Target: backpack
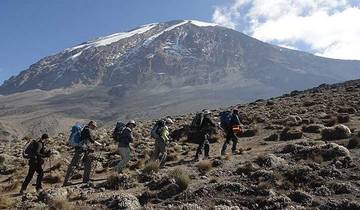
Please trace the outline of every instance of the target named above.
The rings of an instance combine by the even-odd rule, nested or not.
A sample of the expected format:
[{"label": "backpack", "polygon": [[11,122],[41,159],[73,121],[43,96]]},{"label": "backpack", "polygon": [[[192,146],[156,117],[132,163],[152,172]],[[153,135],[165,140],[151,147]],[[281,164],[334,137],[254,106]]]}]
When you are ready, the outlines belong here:
[{"label": "backpack", "polygon": [[219,113],[220,119],[220,126],[224,129],[229,129],[231,125],[232,117],[232,113],[229,111],[223,111],[225,112],[221,112]]},{"label": "backpack", "polygon": [[119,142],[121,137],[121,135],[125,129],[126,128],[126,124],[120,121],[118,121],[113,132],[112,136],[114,140],[114,141]]},{"label": "backpack", "polygon": [[69,142],[70,146],[75,147],[82,146],[82,141],[81,136],[82,128],[81,124],[77,123],[71,128],[71,133],[69,137]]},{"label": "backpack", "polygon": [[193,119],[191,124],[191,128],[195,130],[200,130],[201,124],[202,126],[202,122],[204,118],[204,117],[203,113],[197,113]]},{"label": "backpack", "polygon": [[157,121],[151,130],[150,135],[151,133],[151,137],[156,139],[160,138],[160,134],[161,130],[164,126],[164,122],[160,120],[158,121]]},{"label": "backpack", "polygon": [[31,140],[29,141],[24,145],[22,153],[23,158],[29,159],[35,156],[35,140]]}]

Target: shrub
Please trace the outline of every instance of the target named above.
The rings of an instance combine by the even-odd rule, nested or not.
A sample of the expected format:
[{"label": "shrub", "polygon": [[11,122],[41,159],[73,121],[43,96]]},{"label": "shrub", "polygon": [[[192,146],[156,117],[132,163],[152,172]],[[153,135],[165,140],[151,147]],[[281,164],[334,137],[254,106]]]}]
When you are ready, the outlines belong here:
[{"label": "shrub", "polygon": [[105,188],[111,190],[118,190],[122,185],[125,179],[124,177],[117,175],[114,174],[107,177],[107,179],[105,183]]},{"label": "shrub", "polygon": [[322,139],[327,140],[335,140],[349,138],[351,134],[351,130],[346,126],[341,124],[333,127],[329,127],[322,129],[321,133]]},{"label": "shrub", "polygon": [[188,186],[191,181],[190,176],[189,178],[188,172],[180,168],[177,168],[172,171],[171,171],[169,175],[171,179],[172,178],[175,179],[176,184],[180,187],[181,190],[186,190]]},{"label": "shrub", "polygon": [[200,161],[197,165],[198,170],[202,173],[205,173],[211,170],[212,168],[212,162],[208,160],[202,160],[204,161]]},{"label": "shrub", "polygon": [[160,163],[157,161],[149,161],[145,166],[143,170],[143,173],[147,174],[151,174],[156,173],[159,171],[160,167]]},{"label": "shrub", "polygon": [[302,131],[308,133],[320,133],[321,131],[321,129],[325,128],[325,126],[321,124],[309,124],[311,125],[306,125],[302,127]]},{"label": "shrub", "polygon": [[53,184],[62,182],[62,176],[58,174],[54,174],[56,175],[48,175],[43,178],[43,182],[46,183],[48,183]]},{"label": "shrub", "polygon": [[338,123],[346,123],[350,121],[350,116],[347,114],[340,114],[342,115],[338,115],[337,118]]},{"label": "shrub", "polygon": [[50,200],[49,204],[48,204],[50,208],[50,209],[61,210],[73,210],[75,209],[68,201],[64,200]]},{"label": "shrub", "polygon": [[280,140],[282,141],[293,140],[302,138],[303,134],[304,133],[300,130],[296,129],[285,128],[280,134]]},{"label": "shrub", "polygon": [[360,138],[355,136],[356,137],[351,138],[348,143],[347,147],[348,149],[352,149],[356,148],[360,146]]}]

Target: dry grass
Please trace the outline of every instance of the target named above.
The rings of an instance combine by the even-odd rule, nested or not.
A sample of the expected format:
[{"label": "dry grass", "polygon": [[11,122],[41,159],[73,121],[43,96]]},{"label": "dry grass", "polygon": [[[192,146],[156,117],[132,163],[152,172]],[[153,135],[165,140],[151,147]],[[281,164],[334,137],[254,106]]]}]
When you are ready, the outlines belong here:
[{"label": "dry grass", "polygon": [[10,184],[3,187],[2,191],[5,192],[9,192],[18,191],[20,187],[20,183],[19,181],[15,181],[11,183]]},{"label": "dry grass", "polygon": [[224,159],[227,160],[231,160],[232,159],[232,155],[231,154],[227,154],[229,155],[226,155]]},{"label": "dry grass", "polygon": [[204,161],[200,161],[197,165],[198,170],[202,173],[206,173],[212,169],[212,162],[208,160],[202,160]]},{"label": "dry grass", "polygon": [[181,189],[181,190],[185,190],[187,189],[189,184],[191,181],[190,177],[189,176],[188,172],[180,168],[175,168],[175,169],[171,171],[169,175],[171,178],[175,179],[176,183]]},{"label": "dry grass", "polygon": [[5,196],[0,196],[0,209],[10,209],[14,208],[15,201],[10,198],[11,197]]},{"label": "dry grass", "polygon": [[104,188],[111,190],[119,190],[120,186],[121,188],[122,183],[124,180],[123,178],[115,174],[111,174],[113,175],[108,176],[106,182],[106,187]]},{"label": "dry grass", "polygon": [[48,205],[49,205],[50,209],[61,210],[74,210],[75,208],[75,207],[71,205],[68,201],[64,200],[51,200]]},{"label": "dry grass", "polygon": [[157,161],[149,161],[145,166],[143,170],[142,169],[143,173],[149,174],[152,174],[158,172],[160,168],[160,163]]}]

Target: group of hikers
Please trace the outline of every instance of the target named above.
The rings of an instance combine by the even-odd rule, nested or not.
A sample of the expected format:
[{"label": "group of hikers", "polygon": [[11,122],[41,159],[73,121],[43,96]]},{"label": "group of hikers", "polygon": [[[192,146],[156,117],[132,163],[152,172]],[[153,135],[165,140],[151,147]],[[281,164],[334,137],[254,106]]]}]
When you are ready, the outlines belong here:
[{"label": "group of hikers", "polygon": [[[226,139],[222,147],[221,155],[226,155],[227,146],[232,142],[232,153],[237,154],[237,145],[238,139],[237,134],[241,133],[241,126],[238,109],[231,111],[220,112],[220,124],[214,123],[211,111],[205,110],[197,114],[193,120],[191,128],[197,132],[199,138],[197,139],[198,147],[193,161],[198,161],[200,155],[204,154],[204,159],[209,158],[210,146],[210,139],[213,131],[219,128],[225,133]],[[82,162],[84,169],[82,180],[83,183],[90,183],[90,179],[94,158],[91,154],[95,151],[91,148],[90,143],[99,146],[105,146],[95,140],[96,139],[94,131],[97,127],[96,121],[90,121],[84,128],[79,124],[73,125],[69,139],[69,144],[74,150],[74,154],[70,163],[67,169],[63,184],[63,186],[68,186],[70,180]],[[20,195],[25,192],[35,172],[38,174],[36,184],[36,191],[42,191],[42,181],[44,173],[43,169],[44,159],[52,156],[52,151],[46,148],[46,143],[49,139],[48,134],[43,134],[39,140],[29,140],[23,150],[23,157],[28,159],[29,170],[20,190]],[[126,123],[118,122],[113,132],[112,137],[118,145],[118,152],[121,157],[121,159],[114,168],[117,173],[122,173],[122,172],[131,158],[131,149],[130,144],[134,142],[133,130],[136,126],[136,123],[133,119]],[[174,123],[171,118],[167,117],[156,122],[150,132],[151,137],[155,139],[154,149],[149,161],[159,161],[160,167],[164,166],[167,158],[167,148],[170,142],[170,128]]]}]

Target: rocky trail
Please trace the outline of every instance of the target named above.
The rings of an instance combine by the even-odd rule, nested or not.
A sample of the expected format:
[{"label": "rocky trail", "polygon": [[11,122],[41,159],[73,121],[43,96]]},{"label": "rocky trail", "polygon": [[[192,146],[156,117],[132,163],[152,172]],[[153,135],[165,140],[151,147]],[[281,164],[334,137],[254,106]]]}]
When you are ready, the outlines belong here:
[{"label": "rocky trail", "polygon": [[[44,191],[38,194],[31,185],[27,193],[21,196],[17,193],[27,171],[27,162],[20,156],[25,141],[20,139],[13,142],[2,142],[0,146],[0,209],[192,209],[214,209],[218,210],[233,209],[294,209],[347,210],[360,209],[360,80],[334,85],[324,85],[304,91],[294,91],[283,96],[234,106],[240,110],[244,133],[239,137],[238,154],[232,155],[220,156],[220,150],[224,140],[221,130],[212,136],[210,159],[197,162],[193,160],[197,145],[187,139],[188,126],[196,113],[180,116],[174,116],[173,136],[180,139],[171,143],[168,149],[168,161],[162,169],[155,162],[147,162],[155,141],[149,137],[149,133],[154,121],[140,121],[134,131],[136,140],[133,146],[132,158],[125,172],[119,175],[113,172],[113,168],[119,158],[116,152],[117,148],[111,137],[112,128],[101,128],[97,130],[99,141],[107,146],[95,148],[94,156],[97,160],[91,184],[81,184],[81,167],[76,173],[70,186],[61,187],[65,171],[72,156],[72,151],[67,145],[68,134],[60,134],[50,140],[48,147],[59,152],[45,163]],[[214,119],[218,122],[218,113],[224,109],[212,110]]]}]

